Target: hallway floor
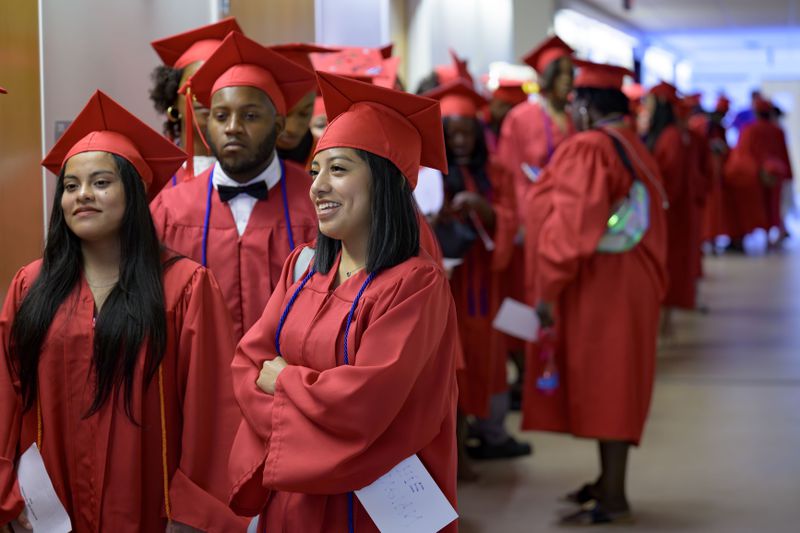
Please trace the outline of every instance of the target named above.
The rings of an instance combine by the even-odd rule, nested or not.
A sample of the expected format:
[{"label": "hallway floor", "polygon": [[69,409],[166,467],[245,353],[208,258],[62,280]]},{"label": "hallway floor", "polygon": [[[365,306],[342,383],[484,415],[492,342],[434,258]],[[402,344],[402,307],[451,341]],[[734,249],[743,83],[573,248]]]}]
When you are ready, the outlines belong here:
[{"label": "hallway floor", "polygon": [[[650,532],[683,531],[710,532],[800,532],[800,283],[800,249],[760,257],[729,256],[706,258],[700,301],[711,309],[709,314],[688,313],[677,316],[677,336],[660,348],[654,397],[641,448],[632,451],[629,468],[628,496],[637,519],[633,526],[595,527],[594,531],[621,530]],[[597,444],[563,435],[533,432],[517,436],[534,444],[536,453],[526,459],[475,464],[481,480],[459,486],[462,533],[566,531],[557,524],[557,518],[573,509],[557,499],[597,475]],[[516,414],[509,419],[509,427],[517,429],[520,420]]]}]

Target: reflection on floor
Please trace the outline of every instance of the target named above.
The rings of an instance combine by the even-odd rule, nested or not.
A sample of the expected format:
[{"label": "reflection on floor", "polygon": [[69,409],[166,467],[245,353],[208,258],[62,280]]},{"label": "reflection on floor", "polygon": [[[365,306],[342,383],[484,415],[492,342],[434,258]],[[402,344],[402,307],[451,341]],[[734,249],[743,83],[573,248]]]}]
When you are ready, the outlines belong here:
[{"label": "reflection on floor", "polygon": [[[629,475],[629,498],[637,518],[635,525],[622,528],[630,531],[759,532],[800,532],[800,284],[800,250],[755,258],[734,255],[705,260],[706,277],[701,286],[701,301],[711,309],[709,314],[688,313],[677,317],[678,335],[660,350],[654,399],[642,446],[632,453]],[[519,436],[532,441],[536,448],[535,456],[521,460],[477,464],[481,477],[477,483],[460,485],[459,500],[462,533],[564,531],[555,524],[560,513],[572,510],[557,498],[597,475],[596,444],[557,434],[527,433]],[[511,427],[519,427],[516,415],[509,422]],[[596,532],[621,528],[595,527]]]}]

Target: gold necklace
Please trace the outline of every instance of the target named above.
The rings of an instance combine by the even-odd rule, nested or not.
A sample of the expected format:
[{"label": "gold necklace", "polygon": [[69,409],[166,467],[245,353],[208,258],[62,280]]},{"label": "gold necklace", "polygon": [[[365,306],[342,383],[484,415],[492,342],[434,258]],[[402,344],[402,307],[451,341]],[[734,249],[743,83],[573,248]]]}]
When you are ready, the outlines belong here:
[{"label": "gold necklace", "polygon": [[365,265],[361,265],[357,267],[350,271],[345,271],[346,276],[347,278],[351,277],[351,275],[365,267]]}]

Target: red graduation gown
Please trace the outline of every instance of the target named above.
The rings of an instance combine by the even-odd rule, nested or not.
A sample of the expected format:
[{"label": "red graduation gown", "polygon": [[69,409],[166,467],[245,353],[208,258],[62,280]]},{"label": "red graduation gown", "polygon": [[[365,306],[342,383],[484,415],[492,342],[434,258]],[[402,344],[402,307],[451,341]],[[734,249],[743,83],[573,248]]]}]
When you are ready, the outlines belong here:
[{"label": "red graduation gown", "polygon": [[[270,294],[278,281],[283,263],[291,251],[284,214],[280,184],[272,188],[268,199],[256,203],[243,236],[239,236],[234,218],[228,206],[221,202],[216,191],[212,192],[207,251],[208,266],[214,273],[219,283],[233,319],[235,336],[238,341],[261,315]],[[202,261],[202,242],[207,193],[211,168],[195,178],[173,188],[164,189],[150,205],[158,236],[167,247],[198,262]],[[285,163],[287,194],[295,246],[315,240],[318,224],[314,208],[309,198],[310,177],[302,168],[291,163]]]},{"label": "red graduation gown", "polygon": [[[557,126],[539,103],[523,102],[510,110],[502,125],[496,160],[512,174],[515,188],[517,217],[520,222],[538,208],[534,197],[538,194],[538,182],[533,182],[522,170],[521,164],[540,169],[545,167],[557,147],[574,132],[572,124],[568,121],[568,128],[565,132]],[[515,246],[508,271],[501,281],[502,298],[508,297],[531,304],[527,300],[526,279],[532,271],[521,242]],[[521,349],[525,346],[522,341],[503,335],[507,349]]]},{"label": "red graduation gown", "polygon": [[697,194],[697,163],[688,133],[683,132],[674,124],[664,129],[656,143],[653,156],[657,162],[663,178],[670,205],[667,213],[668,235],[668,264],[669,280],[668,291],[664,301],[664,306],[691,309],[696,307],[696,287],[700,249],[696,236],[698,224],[696,204]]},{"label": "red graduation gown", "polygon": [[783,182],[792,178],[791,165],[788,154],[785,136],[782,129],[767,119],[759,118],[753,123],[745,127],[738,142],[742,149],[749,153],[756,161],[760,169],[765,169],[769,171],[769,160],[783,167],[779,175],[774,176],[779,179],[774,186],[762,185],[767,227],[777,227],[783,229],[783,223],[780,212],[781,206],[781,196]]},{"label": "red graduation gown", "polygon": [[[345,324],[354,299],[367,276],[362,270],[337,288],[332,288],[339,261],[327,275],[315,274],[299,294],[285,322],[280,339],[281,353],[289,364],[278,376],[274,396],[264,393],[255,385],[264,361],[276,357],[274,338],[281,314],[300,283],[292,280],[298,250],[289,259],[261,318],[239,343],[233,363],[234,390],[244,416],[231,453],[230,471],[234,484],[230,505],[239,514],[251,516],[260,513],[268,531],[326,532],[347,530],[347,492],[367,486],[408,456],[416,453],[451,503],[456,504],[456,449],[455,440],[457,328],[454,305],[444,273],[425,253],[378,274],[366,289],[358,305],[349,333],[349,366],[343,366],[343,344]],[[378,530],[356,498],[355,530],[359,532]],[[442,531],[456,532],[455,522]]]},{"label": "red graduation gown", "polygon": [[[513,242],[518,226],[514,206],[514,192],[510,174],[497,164],[489,164],[488,175],[492,188],[490,202],[495,212],[495,227],[492,236],[495,247],[493,251],[487,251],[482,241],[477,239],[466,253],[463,263],[454,269],[450,282],[458,315],[458,323],[465,364],[458,374],[459,392],[459,406],[463,413],[483,417],[488,417],[490,395],[507,389],[505,368],[506,354],[499,336],[492,327],[492,321],[501,302],[501,281],[509,264],[513,250]],[[467,190],[478,191],[465,168],[463,170]]]},{"label": "red graduation gown", "polygon": [[[164,531],[166,525],[163,488],[162,439],[158,377],[145,387],[142,382],[144,352],[140,352],[132,403],[138,426],[125,415],[120,399],[115,407],[108,403],[89,419],[83,416],[93,397],[93,387],[86,387],[91,370],[94,300],[84,278],[59,308],[45,340],[39,368],[39,391],[43,423],[42,457],[56,491],[69,514],[75,533],[107,531],[132,533]],[[180,260],[163,273],[168,337],[163,363],[170,504],[174,520],[208,532],[244,531],[247,524],[224,505],[229,486],[225,462],[241,418],[233,396],[229,366],[234,348],[232,326],[216,281],[207,270],[188,260]],[[11,371],[8,352],[10,330],[16,311],[39,273],[40,260],[21,269],[12,282],[0,319],[2,365],[0,374],[0,525],[16,518],[23,507],[15,477],[15,460],[36,440],[37,428],[36,408],[22,414],[19,381]]]},{"label": "red graduation gown", "polygon": [[[650,226],[642,241],[630,251],[617,254],[600,254],[595,251],[615,202],[627,195],[632,179],[607,135],[594,130],[574,135],[561,146],[546,171],[552,181],[551,208],[541,228],[536,268],[541,299],[556,303],[557,344],[555,353],[562,384],[551,397],[529,387],[524,395],[523,428],[567,432],[583,437],[639,442],[649,407],[653,382],[659,309],[666,283],[666,225],[661,196],[639,167],[639,174],[650,194]],[[635,150],[638,158],[659,181],[660,175],[657,166],[644,146],[628,127],[619,130]],[[543,364],[536,358],[525,369],[533,376],[541,375]]]},{"label": "red graduation gown", "polygon": [[712,124],[706,114],[698,114],[691,118],[689,124],[691,129],[698,135],[704,138],[708,144],[709,154],[709,188],[702,215],[702,240],[707,241],[712,240],[718,236],[728,234],[725,211],[725,186],[723,178],[723,169],[728,150],[724,127],[719,124]]}]

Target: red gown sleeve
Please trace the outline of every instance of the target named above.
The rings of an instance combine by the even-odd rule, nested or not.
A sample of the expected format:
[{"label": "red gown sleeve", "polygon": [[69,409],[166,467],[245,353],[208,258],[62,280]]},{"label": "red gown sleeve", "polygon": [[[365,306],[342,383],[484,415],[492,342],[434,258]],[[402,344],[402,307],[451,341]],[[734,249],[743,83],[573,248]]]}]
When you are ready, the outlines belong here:
[{"label": "red gown sleeve", "polygon": [[490,169],[494,197],[492,203],[495,216],[494,240],[495,248],[492,257],[492,270],[497,272],[507,269],[514,250],[514,240],[519,227],[517,214],[513,176],[509,171],[499,164],[491,164]]},{"label": "red gown sleeve", "polygon": [[599,147],[584,143],[567,141],[559,150],[551,163],[550,173],[552,178],[552,210],[544,221],[540,236],[538,263],[535,270],[538,277],[538,287],[543,300],[553,302],[557,300],[564,287],[576,276],[580,260],[594,254],[597,246],[606,228],[611,206],[608,196],[606,171],[609,162]]},{"label": "red gown sleeve", "polygon": [[182,315],[178,335],[178,381],[183,390],[182,406],[183,420],[182,446],[179,465],[170,483],[173,520],[207,532],[226,532],[245,531],[248,521],[236,516],[226,505],[230,486],[227,471],[227,459],[241,416],[233,396],[230,365],[235,346],[232,323],[219,287],[211,272],[199,267],[184,290],[183,300],[179,305]]},{"label": "red gown sleeve", "polygon": [[19,490],[16,477],[16,462],[21,429],[22,405],[19,383],[12,369],[9,350],[10,331],[17,310],[27,289],[24,270],[20,270],[13,279],[0,315],[0,352],[2,359],[0,366],[0,445],[0,527],[17,518],[25,506]]},{"label": "red gown sleeve", "polygon": [[[399,462],[423,448],[440,432],[442,423],[454,405],[450,394],[438,392],[410,395],[420,379],[445,386],[449,381],[447,375],[421,377],[431,366],[441,366],[439,347],[451,340],[443,338],[455,315],[449,285],[439,268],[427,265],[410,271],[397,286],[386,291],[385,312],[370,321],[362,335],[353,366],[340,366],[320,372],[306,367],[292,365],[283,370],[277,379],[272,417],[272,429],[263,476],[264,485],[277,490],[315,494],[335,494],[362,488],[387,472]],[[258,347],[244,342],[239,348],[243,353]],[[446,367],[454,373],[454,357]]]},{"label": "red gown sleeve", "polygon": [[162,195],[158,194],[150,203],[150,210],[152,219],[156,230],[157,236],[160,242],[164,242],[164,237],[167,219],[167,210],[163,203]]},{"label": "red gown sleeve", "polygon": [[683,175],[687,167],[685,160],[687,153],[681,134],[677,127],[672,126],[665,129],[657,140],[653,154],[663,177],[665,189],[670,203],[676,203],[686,192],[687,176]]}]

